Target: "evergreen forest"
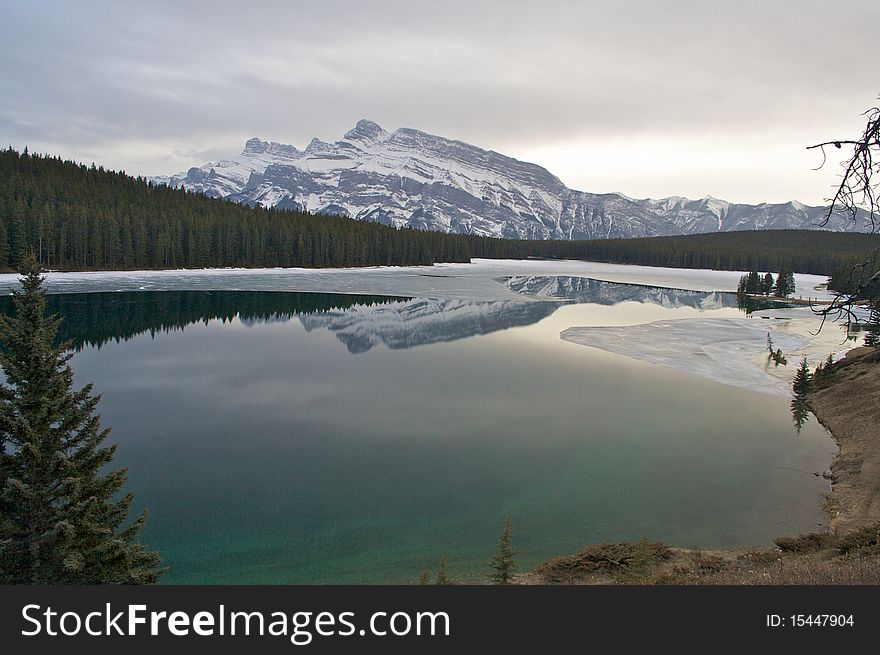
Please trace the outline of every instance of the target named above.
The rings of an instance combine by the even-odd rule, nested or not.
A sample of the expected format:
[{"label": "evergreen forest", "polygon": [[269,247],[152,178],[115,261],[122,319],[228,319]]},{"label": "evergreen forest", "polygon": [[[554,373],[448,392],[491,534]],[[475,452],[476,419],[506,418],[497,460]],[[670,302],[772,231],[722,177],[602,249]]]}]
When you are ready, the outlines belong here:
[{"label": "evergreen forest", "polygon": [[237,267],[350,267],[382,265],[429,265],[441,262],[468,262],[473,258],[555,258],[670,267],[757,271],[791,271],[835,276],[870,249],[880,248],[880,235],[807,230],[725,232],[696,235],[627,239],[602,239],[578,241],[539,241],[513,240],[399,228],[342,217],[248,206],[164,186],[119,172],[10,148],[0,151],[0,271],[14,271],[27,253],[33,252],[42,266],[50,270],[117,270]]}]

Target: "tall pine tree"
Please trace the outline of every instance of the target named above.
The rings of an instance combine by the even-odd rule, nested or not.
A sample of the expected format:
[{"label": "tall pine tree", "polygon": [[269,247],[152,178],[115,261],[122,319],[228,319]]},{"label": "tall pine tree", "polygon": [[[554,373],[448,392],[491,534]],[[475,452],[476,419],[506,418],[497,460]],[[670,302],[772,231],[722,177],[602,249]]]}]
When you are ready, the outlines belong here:
[{"label": "tall pine tree", "polygon": [[792,417],[797,432],[800,433],[802,427],[808,418],[809,410],[807,400],[807,396],[813,387],[813,377],[810,371],[806,356],[804,356],[797,371],[792,385],[793,397],[791,404]]},{"label": "tall pine tree", "polygon": [[452,581],[449,577],[447,571],[447,556],[443,555],[440,561],[438,571],[436,585],[451,585]]},{"label": "tall pine tree", "polygon": [[805,355],[802,359],[794,379],[792,387],[795,396],[805,397],[812,389],[812,377],[806,356]]},{"label": "tall pine tree", "polygon": [[509,517],[505,522],[503,531],[498,543],[498,552],[490,559],[489,566],[493,570],[489,577],[490,581],[494,584],[501,585],[506,585],[511,583],[516,567],[514,560],[515,552],[512,547],[512,523]]},{"label": "tall pine tree", "polygon": [[147,513],[125,526],[133,495],[116,496],[126,479],[126,470],[103,471],[112,459],[116,446],[102,446],[110,430],[102,428],[95,410],[100,397],[92,395],[92,384],[75,391],[68,349],[55,343],[60,319],[46,316],[44,282],[37,259],[31,253],[24,257],[21,268],[23,290],[14,292],[14,314],[0,316],[0,360],[6,383],[0,385],[0,582],[16,584],[154,584],[162,572],[158,555],[145,549],[138,539]]}]

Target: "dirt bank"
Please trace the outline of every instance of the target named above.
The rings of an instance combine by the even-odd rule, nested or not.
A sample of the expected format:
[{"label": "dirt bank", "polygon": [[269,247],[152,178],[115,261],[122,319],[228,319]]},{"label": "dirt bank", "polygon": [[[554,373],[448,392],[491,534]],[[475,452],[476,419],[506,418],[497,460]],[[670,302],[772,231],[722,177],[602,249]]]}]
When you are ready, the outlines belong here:
[{"label": "dirt bank", "polygon": [[849,351],[844,359],[838,362],[833,373],[827,380],[818,381],[815,390],[809,395],[808,402],[818,420],[831,431],[840,449],[831,466],[832,490],[827,503],[832,532],[846,532],[869,525],[880,523],[880,350],[862,347]]}]

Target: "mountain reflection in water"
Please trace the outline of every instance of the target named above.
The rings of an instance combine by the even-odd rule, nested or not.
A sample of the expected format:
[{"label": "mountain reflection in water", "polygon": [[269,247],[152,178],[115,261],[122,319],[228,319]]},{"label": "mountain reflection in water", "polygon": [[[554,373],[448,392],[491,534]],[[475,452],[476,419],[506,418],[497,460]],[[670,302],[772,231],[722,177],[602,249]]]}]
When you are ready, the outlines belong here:
[{"label": "mountain reflection in water", "polygon": [[[614,305],[623,302],[651,303],[665,307],[692,307],[703,311],[738,306],[736,293],[704,292],[615,283],[569,276],[515,276],[496,280],[524,299],[488,301],[272,291],[135,291],[48,295],[48,311],[64,317],[59,335],[78,351],[87,346],[98,347],[112,341],[123,341],[144,333],[153,334],[182,330],[189,325],[217,320],[227,322],[237,318],[245,325],[298,319],[307,331],[325,328],[335,334],[351,353],[363,353],[380,344],[393,349],[403,349],[427,344],[453,341],[506,329],[534,324],[566,304]],[[0,297],[0,312],[11,312],[11,297]]]}]

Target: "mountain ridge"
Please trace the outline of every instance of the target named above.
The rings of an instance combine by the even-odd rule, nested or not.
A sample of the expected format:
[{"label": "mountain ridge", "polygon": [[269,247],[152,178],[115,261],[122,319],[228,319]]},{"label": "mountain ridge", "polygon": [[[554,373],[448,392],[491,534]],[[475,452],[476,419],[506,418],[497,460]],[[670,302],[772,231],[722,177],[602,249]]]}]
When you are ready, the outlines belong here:
[{"label": "mountain ridge", "polygon": [[[460,141],[405,127],[388,132],[374,121],[362,119],[339,140],[330,144],[314,137],[304,149],[252,136],[236,159],[208,163],[175,175],[151,177],[151,181],[255,206],[276,207],[347,216],[393,226],[516,239],[584,239],[646,237],[761,229],[816,229],[827,214],[827,207],[809,206],[794,200],[784,203],[733,203],[709,196],[696,200],[678,196],[656,199],[635,199],[620,193],[592,193],[568,188],[557,176],[541,166]],[[856,226],[844,216],[834,215],[823,229],[851,232]]]}]

